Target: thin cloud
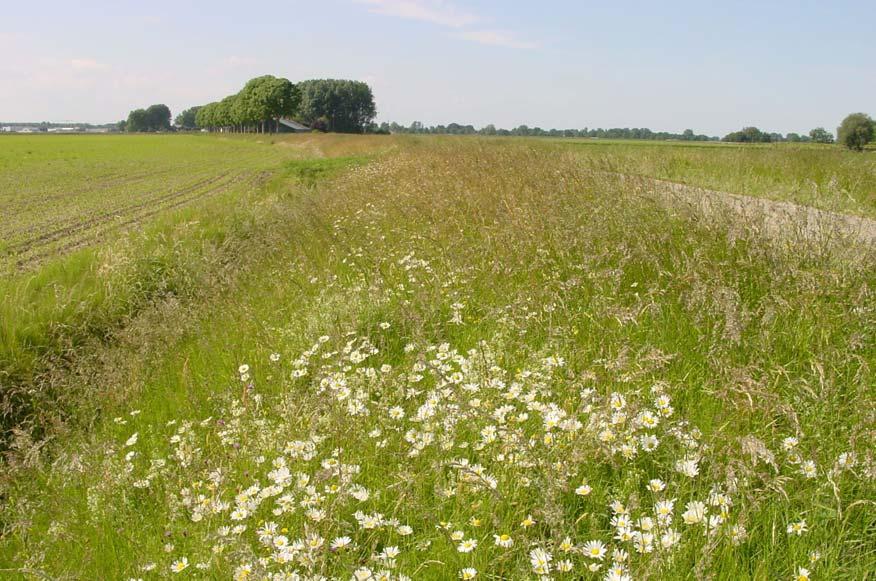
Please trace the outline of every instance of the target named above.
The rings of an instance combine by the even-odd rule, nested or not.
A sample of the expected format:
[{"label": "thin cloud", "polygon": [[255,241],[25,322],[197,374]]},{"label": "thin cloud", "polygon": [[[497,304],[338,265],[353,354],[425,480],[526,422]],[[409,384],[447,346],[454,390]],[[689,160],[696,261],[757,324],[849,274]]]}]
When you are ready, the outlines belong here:
[{"label": "thin cloud", "polygon": [[71,68],[78,71],[96,71],[105,70],[109,68],[107,64],[99,62],[93,59],[83,58],[72,59],[68,62]]},{"label": "thin cloud", "polygon": [[517,49],[533,49],[538,47],[536,43],[520,40],[509,31],[492,29],[471,29],[472,25],[483,22],[482,18],[473,13],[462,10],[443,0],[353,0],[357,3],[368,6],[371,13],[426,22],[459,30],[456,37],[484,45]]},{"label": "thin cloud", "polygon": [[229,67],[239,67],[250,66],[258,64],[258,60],[254,58],[242,56],[238,56],[230,56],[226,58],[222,61],[222,65]]},{"label": "thin cloud", "polygon": [[357,3],[367,5],[371,13],[397,17],[405,19],[423,21],[454,28],[461,28],[475,23],[480,20],[475,14],[459,9],[452,5],[441,0],[355,0]]},{"label": "thin cloud", "polygon": [[535,43],[516,39],[511,32],[497,30],[472,30],[459,33],[461,38],[484,45],[520,49],[533,49],[539,46]]}]

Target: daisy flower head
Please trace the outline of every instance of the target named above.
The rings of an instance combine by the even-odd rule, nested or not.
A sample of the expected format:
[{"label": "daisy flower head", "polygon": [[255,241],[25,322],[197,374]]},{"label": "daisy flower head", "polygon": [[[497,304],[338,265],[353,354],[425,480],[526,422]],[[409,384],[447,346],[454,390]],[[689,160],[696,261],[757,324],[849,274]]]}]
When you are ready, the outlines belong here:
[{"label": "daisy flower head", "polygon": [[623,395],[616,393],[612,393],[610,397],[610,406],[612,410],[616,411],[620,411],[624,409],[626,405],[626,401]]},{"label": "daisy flower head", "polygon": [[543,575],[549,574],[550,570],[550,564],[552,560],[552,555],[548,552],[541,548],[535,548],[530,553],[530,562],[533,570],[536,574]]},{"label": "daisy flower head", "polygon": [[560,572],[566,573],[572,571],[573,567],[573,562],[567,559],[557,562],[556,569]]},{"label": "daisy flower head", "polygon": [[186,557],[182,557],[182,558],[173,562],[171,566],[171,571],[174,573],[180,573],[184,570],[189,566],[188,560]]},{"label": "daisy flower head", "polygon": [[801,536],[808,531],[808,526],[805,519],[796,522],[790,523],[787,528],[787,533],[799,536]]},{"label": "daisy flower head", "polygon": [[473,551],[477,546],[477,540],[473,539],[466,539],[459,544],[457,548],[458,552],[463,553],[469,553]]},{"label": "daisy flower head", "polygon": [[583,554],[589,558],[601,561],[605,556],[607,551],[604,543],[598,540],[592,540],[585,543],[583,547]]},{"label": "daisy flower head", "polygon": [[513,538],[506,534],[502,534],[500,535],[494,535],[495,545],[504,548],[510,548],[514,543]]},{"label": "daisy flower head", "polygon": [[571,551],[574,547],[571,538],[567,536],[563,540],[560,544],[558,548],[562,551],[567,553]]}]

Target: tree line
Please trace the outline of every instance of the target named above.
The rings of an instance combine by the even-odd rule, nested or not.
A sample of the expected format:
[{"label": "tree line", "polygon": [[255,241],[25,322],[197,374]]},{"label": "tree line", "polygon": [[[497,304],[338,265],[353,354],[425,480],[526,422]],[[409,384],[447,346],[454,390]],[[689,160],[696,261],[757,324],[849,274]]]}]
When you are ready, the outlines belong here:
[{"label": "tree line", "polygon": [[732,132],[723,137],[721,141],[739,143],[762,143],[785,142],[804,142],[827,143],[834,143],[834,139],[833,135],[821,127],[813,129],[807,134],[789,133],[784,136],[782,134],[774,132],[770,133],[762,131],[756,127],[746,127],[739,131]]},{"label": "tree line", "polygon": [[[368,84],[358,81],[331,79],[315,79],[293,83],[287,79],[266,75],[250,79],[240,91],[219,101],[189,108],[179,114],[175,120],[176,127],[184,130],[203,129],[211,131],[254,132],[279,131],[281,118],[293,119],[315,130],[347,133],[485,135],[490,136],[528,136],[646,140],[719,141],[718,137],[699,134],[688,128],[681,133],[657,132],[644,128],[545,129],[523,125],[510,129],[497,128],[492,123],[479,129],[469,124],[452,123],[445,125],[426,126],[417,120],[407,127],[394,122],[374,123],[376,109],[372,92]],[[822,127],[813,128],[808,134],[766,132],[751,126],[724,136],[720,141],[742,143],[801,142],[834,143],[834,135]],[[838,128],[836,141],[853,150],[861,150],[876,138],[876,122],[865,113],[855,113],[846,117]],[[172,131],[170,110],[166,105],[156,104],[147,108],[132,110],[127,119],[119,123],[120,130],[134,132]]]},{"label": "tree line", "polygon": [[[267,75],[250,79],[240,91],[219,101],[189,108],[180,113],[175,120],[176,128],[187,130],[199,129],[247,133],[260,133],[280,131],[280,119],[287,118],[295,120],[315,130],[348,133],[375,132],[373,120],[377,112],[371,88],[365,83],[358,81],[330,79],[305,80],[296,84],[284,78]],[[169,108],[164,105],[154,105],[148,108],[131,111],[127,120],[119,123],[120,130],[135,132],[171,131]]]},{"label": "tree line", "polygon": [[718,138],[700,134],[695,134],[693,130],[687,129],[683,133],[655,132],[647,128],[571,129],[545,129],[523,125],[510,129],[496,128],[492,123],[479,129],[471,125],[464,125],[456,123],[446,125],[426,126],[416,121],[406,127],[394,122],[390,123],[384,122],[377,126],[375,133],[411,134],[485,135],[490,136],[522,136],[586,138],[621,139],[703,141],[718,140]]},{"label": "tree line", "polygon": [[249,80],[238,93],[226,97],[220,101],[210,103],[200,107],[195,114],[195,126],[211,130],[222,129],[238,132],[252,132],[279,131],[280,118],[293,116],[297,112],[300,101],[300,90],[287,79],[266,75]]},{"label": "tree line", "polygon": [[[727,135],[721,140],[727,142],[748,143],[795,142],[809,142],[831,144],[835,142],[834,135],[822,127],[812,129],[808,135],[800,135],[796,133],[789,133],[784,138],[781,134],[764,132],[756,127],[747,127]],[[836,131],[836,141],[850,149],[860,151],[869,143],[876,140],[876,122],[865,113],[853,113],[846,117]]]},{"label": "tree line", "polygon": [[644,128],[545,129],[523,125],[510,129],[497,128],[491,124],[478,128],[470,124],[453,123],[428,126],[416,121],[407,126],[392,122],[385,122],[370,128],[371,132],[389,134],[428,134],[553,137],[652,140],[703,141],[719,141],[739,143],[770,143],[781,142],[804,143],[808,142],[830,144],[838,142],[851,149],[860,150],[868,143],[876,140],[876,122],[863,113],[856,113],[848,116],[837,130],[837,138],[823,127],[814,128],[806,134],[791,132],[784,135],[779,133],[762,131],[756,127],[746,127],[741,130],[728,134],[722,138],[695,133],[689,128],[681,133],[657,132]]},{"label": "tree line", "polygon": [[250,132],[280,131],[280,118],[294,119],[314,130],[347,133],[363,133],[368,131],[376,114],[376,107],[371,89],[366,83],[358,81],[329,79],[307,80],[294,84],[287,80],[269,76],[264,76],[250,80],[239,93],[200,107],[194,115],[196,127],[211,130]]}]

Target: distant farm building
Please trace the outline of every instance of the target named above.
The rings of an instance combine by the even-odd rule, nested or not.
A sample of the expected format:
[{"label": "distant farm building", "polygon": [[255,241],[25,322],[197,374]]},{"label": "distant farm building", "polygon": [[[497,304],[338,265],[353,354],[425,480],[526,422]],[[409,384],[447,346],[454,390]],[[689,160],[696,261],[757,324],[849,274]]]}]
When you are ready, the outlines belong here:
[{"label": "distant farm building", "polygon": [[311,132],[311,128],[305,125],[291,119],[281,118],[280,123],[279,131],[282,133],[290,132],[297,133],[307,133]]}]

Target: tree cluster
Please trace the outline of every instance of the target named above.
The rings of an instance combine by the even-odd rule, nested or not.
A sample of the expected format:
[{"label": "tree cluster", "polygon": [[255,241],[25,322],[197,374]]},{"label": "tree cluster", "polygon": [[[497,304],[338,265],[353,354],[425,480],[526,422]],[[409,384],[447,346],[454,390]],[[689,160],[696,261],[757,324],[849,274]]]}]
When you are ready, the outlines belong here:
[{"label": "tree cluster", "polygon": [[304,123],[315,129],[334,132],[349,133],[361,133],[371,128],[373,120],[376,115],[376,107],[371,89],[366,83],[358,81],[330,79],[317,79],[300,82],[298,86],[301,96],[300,108],[297,117]]},{"label": "tree cluster", "polygon": [[746,127],[739,131],[733,132],[725,136],[722,140],[726,142],[747,143],[768,143],[782,140],[781,134],[775,133],[767,133],[762,131],[756,127]]},{"label": "tree cluster", "polygon": [[834,136],[822,127],[814,128],[806,135],[802,135],[794,132],[789,133],[785,136],[779,133],[769,133],[762,131],[756,127],[747,127],[739,131],[733,132],[725,136],[721,141],[740,143],[774,143],[781,142],[804,143],[808,142],[823,143],[834,143]]},{"label": "tree cluster", "polygon": [[192,130],[197,128],[196,118],[197,114],[201,107],[199,106],[194,106],[185,110],[178,114],[174,121],[176,127],[185,130]]},{"label": "tree cluster", "polygon": [[119,124],[121,130],[132,132],[152,132],[167,131],[171,129],[171,113],[169,108],[163,104],[156,104],[144,109],[137,109],[130,112],[126,122]]},{"label": "tree cluster", "polygon": [[847,116],[837,130],[837,137],[839,142],[851,150],[862,151],[867,144],[876,139],[876,122],[866,114],[862,113],[854,113]]},{"label": "tree cluster", "polygon": [[300,99],[300,93],[296,86],[287,79],[266,75],[249,80],[238,93],[226,97],[220,101],[199,107],[195,113],[195,123],[197,127],[213,130],[219,129],[238,132],[252,132],[279,131],[279,118],[292,116],[297,112]]},{"label": "tree cluster", "polygon": [[415,121],[410,126],[406,127],[394,122],[390,123],[385,122],[376,127],[372,127],[371,131],[380,133],[441,134],[459,135],[524,136],[586,138],[621,139],[698,141],[718,140],[717,138],[694,133],[690,128],[680,134],[665,132],[655,132],[647,128],[575,129],[545,129],[523,125],[510,129],[502,129],[490,124],[478,129],[471,125],[464,125],[453,123],[447,125],[427,126]]},{"label": "tree cluster", "polygon": [[830,144],[834,143],[834,136],[822,127],[818,127],[809,131],[809,137],[811,141],[817,143]]},{"label": "tree cluster", "polygon": [[251,79],[240,92],[224,99],[198,108],[194,116],[194,126],[207,129],[240,132],[254,132],[279,131],[280,118],[293,118],[317,130],[350,133],[361,133],[371,126],[376,110],[371,88],[364,82],[328,79],[322,80],[307,80],[294,85],[289,80],[268,75]]}]

